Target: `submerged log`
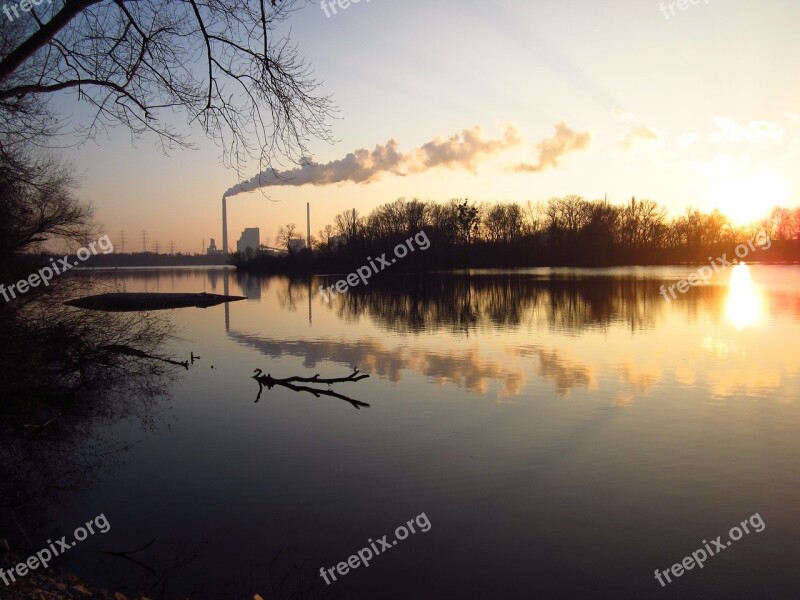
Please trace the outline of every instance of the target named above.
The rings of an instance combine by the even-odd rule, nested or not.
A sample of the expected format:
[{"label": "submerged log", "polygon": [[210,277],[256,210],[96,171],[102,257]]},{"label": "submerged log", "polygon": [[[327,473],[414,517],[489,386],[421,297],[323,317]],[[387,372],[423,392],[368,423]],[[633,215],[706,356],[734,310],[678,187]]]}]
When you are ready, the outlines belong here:
[{"label": "submerged log", "polygon": [[191,307],[206,308],[229,302],[245,300],[245,297],[219,295],[203,293],[107,293],[71,300],[64,303],[68,305],[89,310],[96,310],[110,312],[130,312],[164,310]]}]

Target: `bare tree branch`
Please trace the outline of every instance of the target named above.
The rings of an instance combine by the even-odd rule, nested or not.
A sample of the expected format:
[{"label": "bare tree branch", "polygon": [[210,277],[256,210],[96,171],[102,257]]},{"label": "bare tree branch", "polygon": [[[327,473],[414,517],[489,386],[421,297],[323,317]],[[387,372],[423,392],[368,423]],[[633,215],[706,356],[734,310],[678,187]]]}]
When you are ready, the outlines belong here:
[{"label": "bare tree branch", "polygon": [[344,395],[329,389],[321,389],[304,386],[298,386],[293,383],[310,383],[331,385],[336,383],[355,382],[368,378],[368,374],[359,375],[358,369],[354,369],[354,372],[350,376],[339,378],[320,378],[319,374],[309,378],[295,376],[281,379],[273,378],[270,374],[264,375],[260,369],[256,369],[253,377],[259,384],[259,392],[256,400],[256,404],[260,400],[264,387],[271,389],[276,385],[284,387],[293,391],[312,393],[315,397],[328,396],[343,400],[351,404],[354,408],[359,409],[363,407],[370,407],[370,404],[355,400]]},{"label": "bare tree branch", "polygon": [[188,129],[174,126],[174,113],[183,113],[189,126],[196,124],[221,147],[225,162],[242,170],[248,161],[256,158],[262,171],[285,160],[300,162],[308,155],[307,144],[312,139],[331,140],[328,122],[334,110],[331,98],[319,94],[320,85],[287,36],[275,30],[296,9],[305,5],[305,0],[72,0],[26,19],[0,20],[0,145],[33,138],[31,131],[50,136],[58,125],[45,99],[58,92],[72,93],[93,108],[94,116],[78,130],[88,140],[107,128],[122,125],[135,137],[153,133],[162,149],[191,146]]}]

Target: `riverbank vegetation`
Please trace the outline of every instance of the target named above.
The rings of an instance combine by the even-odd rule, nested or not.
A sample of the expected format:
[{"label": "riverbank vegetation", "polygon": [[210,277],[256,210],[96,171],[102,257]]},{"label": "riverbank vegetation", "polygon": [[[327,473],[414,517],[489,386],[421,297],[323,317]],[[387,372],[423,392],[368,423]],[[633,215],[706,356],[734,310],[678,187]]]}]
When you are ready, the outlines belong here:
[{"label": "riverbank vegetation", "polygon": [[396,266],[399,270],[493,267],[662,265],[708,262],[708,256],[733,255],[736,245],[762,233],[773,242],[769,250],[752,256],[750,260],[777,263],[800,262],[800,209],[775,208],[765,220],[747,225],[736,225],[717,209],[709,214],[693,208],[672,219],[656,201],[632,199],[627,204],[615,204],[604,200],[590,201],[575,194],[538,203],[478,203],[465,200],[452,200],[446,203],[402,199],[380,206],[363,218],[350,211],[341,214],[312,240],[311,249],[297,250],[285,233],[297,231],[292,225],[282,228],[280,238],[286,242],[287,254],[263,251],[235,254],[232,261],[239,269],[262,272],[345,272],[363,264],[367,256],[379,256],[423,229],[432,242],[429,251],[410,254]]}]

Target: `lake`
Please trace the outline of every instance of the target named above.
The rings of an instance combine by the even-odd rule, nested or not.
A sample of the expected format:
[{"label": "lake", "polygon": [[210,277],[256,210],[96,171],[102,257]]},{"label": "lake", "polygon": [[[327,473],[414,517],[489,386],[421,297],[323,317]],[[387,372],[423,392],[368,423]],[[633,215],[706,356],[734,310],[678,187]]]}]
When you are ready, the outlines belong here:
[{"label": "lake", "polygon": [[[297,279],[244,275],[228,269],[116,270],[93,273],[121,291],[231,293],[249,300],[208,309],[184,309],[162,313],[179,327],[168,352],[179,360],[201,356],[187,371],[177,367],[174,380],[145,423],[133,417],[115,423],[109,436],[122,447],[112,467],[51,509],[51,521],[62,534],[103,512],[112,528],[71,550],[65,565],[104,584],[124,581],[135,589],[200,598],[266,598],[439,599],[504,598],[795,598],[800,587],[800,436],[800,267],[755,265],[725,272],[667,303],[659,287],[683,279],[692,268],[536,269],[383,276],[326,303],[317,291],[340,277]],[[276,377],[348,377],[355,367],[369,379],[317,386],[369,405],[359,409],[345,399],[276,387],[259,391],[255,368]],[[719,537],[725,549],[662,584],[655,577]],[[377,549],[367,566],[335,568],[365,548]],[[730,529],[754,516],[748,533],[728,545]],[[394,531],[410,522],[416,531],[397,541]],[[128,559],[103,553],[135,550],[152,543]]]}]

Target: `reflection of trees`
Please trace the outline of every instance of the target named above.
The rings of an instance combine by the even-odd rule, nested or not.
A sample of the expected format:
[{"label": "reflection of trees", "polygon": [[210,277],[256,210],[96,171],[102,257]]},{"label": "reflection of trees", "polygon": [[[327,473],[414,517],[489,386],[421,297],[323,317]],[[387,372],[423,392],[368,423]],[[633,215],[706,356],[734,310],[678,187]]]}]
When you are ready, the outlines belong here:
[{"label": "reflection of trees", "polygon": [[162,423],[161,406],[166,398],[168,386],[177,372],[172,368],[162,368],[151,361],[129,361],[126,370],[116,369],[116,378],[96,380],[92,388],[77,399],[55,405],[51,402],[30,402],[10,413],[7,407],[0,421],[0,530],[15,534],[12,543],[20,547],[25,541],[21,528],[33,537],[44,525],[41,512],[52,503],[65,500],[75,491],[96,483],[102,474],[115,466],[129,445],[114,439],[112,425],[124,420],[138,422],[143,430],[152,431]]},{"label": "reflection of trees", "polygon": [[[590,328],[603,328],[615,323],[626,322],[632,331],[653,328],[666,303],[659,291],[661,282],[656,280],[612,277],[581,278],[576,276],[547,278],[525,273],[483,275],[474,274],[422,276],[391,275],[377,278],[367,286],[359,286],[335,297],[331,305],[341,318],[351,320],[357,316],[366,315],[386,328],[403,333],[448,329],[452,331],[463,331],[545,326],[553,329],[577,332]],[[695,308],[700,298],[720,296],[720,288],[696,288],[679,299],[684,309]]]},{"label": "reflection of trees", "polygon": [[[212,292],[222,288],[223,279],[237,273],[231,268],[204,267],[203,269],[172,268],[146,269],[104,269],[100,271],[103,282],[114,288],[126,288],[147,289],[157,291],[163,282],[167,290],[181,289],[185,287],[178,284],[187,283],[193,285],[197,282],[209,281]],[[74,270],[69,273],[71,277],[89,278],[94,276],[93,271],[83,270]]]},{"label": "reflection of trees", "polygon": [[[160,316],[144,313],[114,313],[75,309],[64,305],[63,300],[97,290],[90,277],[65,277],[33,301],[11,304],[0,311],[0,374],[0,530],[20,531],[14,517],[30,526],[41,507],[92,481],[103,468],[112,466],[125,446],[113,441],[109,427],[123,419],[137,420],[146,428],[155,427],[158,402],[176,368],[145,357],[160,354],[172,331],[171,325]],[[135,348],[134,357],[111,350],[120,348]],[[13,527],[3,522],[10,519]]]},{"label": "reflection of trees", "polygon": [[156,368],[143,358],[136,358],[109,351],[110,347],[130,347],[145,354],[158,355],[160,348],[172,333],[171,325],[160,317],[149,313],[115,313],[77,309],[64,305],[64,300],[85,295],[99,289],[92,281],[81,278],[66,278],[33,301],[11,305],[0,311],[0,370],[3,374],[0,389],[7,412],[31,399],[49,400],[53,402],[69,400],[95,388],[105,386],[138,372],[140,368]]},{"label": "reflection of trees", "polygon": [[279,305],[281,309],[293,312],[298,309],[298,303],[307,299],[308,295],[308,278],[299,279],[289,278],[280,276],[275,279],[279,286],[276,296]]}]

